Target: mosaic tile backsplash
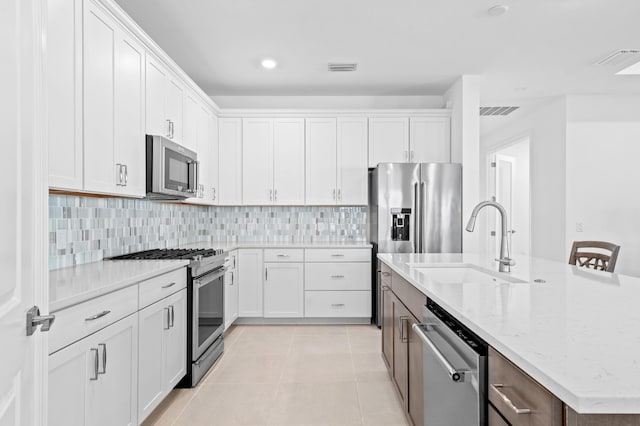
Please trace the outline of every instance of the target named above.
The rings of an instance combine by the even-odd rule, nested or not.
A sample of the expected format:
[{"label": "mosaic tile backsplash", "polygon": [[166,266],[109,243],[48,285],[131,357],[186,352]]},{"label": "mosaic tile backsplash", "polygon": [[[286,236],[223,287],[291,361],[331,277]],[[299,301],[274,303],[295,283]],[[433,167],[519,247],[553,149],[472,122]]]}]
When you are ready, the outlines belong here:
[{"label": "mosaic tile backsplash", "polygon": [[183,244],[213,241],[234,242],[367,242],[368,207],[214,207],[159,203],[146,200],[115,198],[101,198],[49,195],[49,270],[97,261],[104,258],[137,251],[158,248],[168,248]]}]

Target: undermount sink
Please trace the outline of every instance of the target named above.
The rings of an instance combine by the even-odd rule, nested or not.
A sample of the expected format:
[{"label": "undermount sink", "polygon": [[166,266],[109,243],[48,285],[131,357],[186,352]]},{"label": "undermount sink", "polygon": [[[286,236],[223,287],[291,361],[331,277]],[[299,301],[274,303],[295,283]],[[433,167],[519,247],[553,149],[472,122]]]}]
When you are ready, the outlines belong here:
[{"label": "undermount sink", "polygon": [[495,275],[490,273],[484,272],[472,267],[418,267],[414,269],[425,276],[432,281],[445,284],[466,283],[500,284],[521,283],[526,283],[526,281],[496,273]]}]

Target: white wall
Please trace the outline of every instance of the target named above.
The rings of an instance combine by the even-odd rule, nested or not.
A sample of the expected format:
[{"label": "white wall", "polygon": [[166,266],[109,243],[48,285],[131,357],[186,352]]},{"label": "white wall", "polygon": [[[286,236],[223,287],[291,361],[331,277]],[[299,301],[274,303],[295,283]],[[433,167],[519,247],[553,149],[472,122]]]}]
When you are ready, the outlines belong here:
[{"label": "white wall", "polygon": [[221,108],[265,108],[288,109],[298,108],[305,109],[373,109],[416,108],[440,108],[444,106],[443,96],[211,96],[215,103]]},{"label": "white wall", "polygon": [[[640,96],[568,96],[567,101],[566,224],[566,240],[564,249],[568,256],[572,240],[603,240],[622,245],[615,272],[640,276],[640,193]],[[583,223],[583,232],[576,232],[577,222]]]},{"label": "white wall", "polygon": [[[451,123],[451,154],[452,162],[463,163],[463,225],[469,217],[474,206],[480,201],[479,190],[479,134],[480,78],[476,76],[461,76],[448,90],[444,96],[446,107],[452,110]],[[463,230],[463,252],[479,252],[479,232],[470,233]]]},{"label": "white wall", "polygon": [[[481,149],[480,159],[486,159],[489,152],[528,136],[530,140],[531,224],[531,255],[566,262],[568,258],[565,241],[565,207],[566,125],[566,99],[560,96],[541,103],[529,110],[517,111],[507,117],[486,117],[481,120],[504,120],[505,124],[487,134],[481,133],[480,141]],[[487,165],[485,160],[480,164],[481,189],[483,197],[487,197]]]}]

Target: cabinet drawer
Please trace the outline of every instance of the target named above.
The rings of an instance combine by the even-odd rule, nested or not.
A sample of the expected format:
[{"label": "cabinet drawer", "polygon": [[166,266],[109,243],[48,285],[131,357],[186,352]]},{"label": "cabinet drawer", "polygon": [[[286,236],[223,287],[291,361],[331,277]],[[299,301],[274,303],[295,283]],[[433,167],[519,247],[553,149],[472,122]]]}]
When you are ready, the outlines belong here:
[{"label": "cabinet drawer", "polygon": [[307,263],[305,269],[305,290],[362,290],[366,291],[371,289],[371,269],[369,263],[337,263],[333,264],[321,263]]},{"label": "cabinet drawer", "polygon": [[55,324],[49,333],[49,354],[54,352],[103,328],[133,313],[138,310],[138,285],[133,285],[120,290],[56,312]]},{"label": "cabinet drawer", "polygon": [[405,280],[396,273],[392,271],[391,287],[394,293],[416,318],[422,318],[424,306],[426,305],[426,296]]},{"label": "cabinet drawer", "polygon": [[371,317],[371,291],[305,291],[305,317]]},{"label": "cabinet drawer", "polygon": [[[515,426],[521,425],[534,426],[562,426],[562,405],[561,401],[521,370],[496,351],[489,347],[489,400],[508,422]],[[530,409],[529,413],[517,413],[516,409]]]},{"label": "cabinet drawer", "polygon": [[509,424],[505,421],[491,404],[488,404],[488,425],[491,426],[509,426]]},{"label": "cabinet drawer", "polygon": [[305,249],[305,260],[308,262],[370,262],[371,258],[371,250],[367,248],[368,249]]},{"label": "cabinet drawer", "polygon": [[392,286],[392,271],[390,267],[383,263],[381,263],[380,274],[381,284],[390,287]]},{"label": "cabinet drawer", "polygon": [[186,287],[186,268],[183,267],[174,271],[161,275],[139,283],[139,310]]},{"label": "cabinet drawer", "polygon": [[303,254],[303,249],[264,249],[264,262],[302,262],[304,257]]}]

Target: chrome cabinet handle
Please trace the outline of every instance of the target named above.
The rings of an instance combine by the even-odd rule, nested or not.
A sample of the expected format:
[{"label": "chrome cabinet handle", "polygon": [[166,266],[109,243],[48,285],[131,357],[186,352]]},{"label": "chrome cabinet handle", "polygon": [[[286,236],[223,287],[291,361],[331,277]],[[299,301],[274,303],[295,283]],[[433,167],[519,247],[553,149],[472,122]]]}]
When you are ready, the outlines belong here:
[{"label": "chrome cabinet handle", "polygon": [[174,321],[175,319],[174,306],[172,305],[170,305],[170,310],[171,314],[170,316],[171,322],[170,327],[173,328],[175,323]]},{"label": "chrome cabinet handle", "polygon": [[268,274],[268,268],[265,268],[265,281],[267,280]]},{"label": "chrome cabinet handle", "polygon": [[384,271],[386,272],[381,272],[381,275],[384,276],[390,276],[391,274],[391,273]]},{"label": "chrome cabinet handle", "polygon": [[413,324],[412,328],[421,341],[429,348],[438,360],[447,371],[452,381],[456,383],[460,383],[464,382],[465,376],[465,371],[454,368],[453,366],[426,334],[426,328],[428,324]]},{"label": "chrome cabinet handle", "polygon": [[212,188],[212,192],[213,196],[212,198],[215,202],[216,198],[216,188]]},{"label": "chrome cabinet handle", "polygon": [[392,289],[389,286],[383,285],[382,288],[383,291],[388,291]]},{"label": "chrome cabinet handle", "polygon": [[336,279],[341,279],[345,277],[344,275],[332,275],[331,278]]},{"label": "chrome cabinet handle", "polygon": [[341,189],[338,189],[337,192],[337,200],[340,201],[341,201]]},{"label": "chrome cabinet handle", "polygon": [[95,355],[94,360],[94,376],[89,379],[92,381],[98,380],[99,368],[99,357],[98,352],[99,352],[97,348],[91,348],[91,353],[92,351]]},{"label": "chrome cabinet handle", "polygon": [[506,387],[502,384],[490,384],[490,388],[497,393],[504,403],[513,411],[517,414],[530,414],[532,409],[526,408],[519,408],[512,402],[510,398],[498,389]]},{"label": "chrome cabinet handle", "polygon": [[160,288],[164,289],[169,288],[175,285],[176,283],[177,282],[172,282],[169,284],[165,285]]},{"label": "chrome cabinet handle", "polygon": [[269,193],[269,200],[272,201],[273,201],[273,190],[271,189]]},{"label": "chrome cabinet handle", "polygon": [[344,257],[344,254],[333,254],[330,256],[335,257]]},{"label": "chrome cabinet handle", "polygon": [[336,191],[337,190],[333,189],[332,194],[332,198],[335,202],[336,198]]},{"label": "chrome cabinet handle", "polygon": [[230,277],[231,279],[230,286],[233,286],[234,284],[234,275],[233,271],[230,271]]},{"label": "chrome cabinet handle", "polygon": [[337,304],[332,304],[332,307],[336,308],[343,307],[346,305],[343,303],[335,303]]},{"label": "chrome cabinet handle", "polygon": [[278,254],[277,257],[282,257],[284,258],[291,257],[287,254]]},{"label": "chrome cabinet handle", "polygon": [[106,310],[99,313],[86,318],[85,317],[85,321],[92,321],[98,319],[107,315],[111,312],[110,310]]},{"label": "chrome cabinet handle", "polygon": [[174,122],[172,121],[170,121],[170,138],[173,139],[174,137]]},{"label": "chrome cabinet handle", "polygon": [[167,132],[166,136],[167,138],[171,138],[171,120],[167,119],[166,118],[167,128]]},{"label": "chrome cabinet handle", "polygon": [[125,165],[123,165],[124,171],[124,186],[127,186],[128,184],[128,167],[125,163]]},{"label": "chrome cabinet handle", "polygon": [[98,370],[98,374],[105,374],[106,372],[107,358],[107,353],[106,344],[102,343],[98,344],[98,352],[101,347],[102,349],[102,368],[103,366],[102,372]]},{"label": "chrome cabinet handle", "polygon": [[164,328],[165,330],[169,330],[171,328],[170,321],[170,309],[169,307],[165,307],[164,309],[166,313],[166,325]]},{"label": "chrome cabinet handle", "polygon": [[116,185],[119,186],[123,186],[123,168],[122,164],[118,163],[116,163],[117,170],[117,174]]},{"label": "chrome cabinet handle", "polygon": [[400,335],[400,339],[402,343],[406,343],[408,340],[406,336],[405,338],[405,331],[404,333],[405,326],[404,328],[404,323],[408,321],[408,317],[406,316],[401,316],[399,317],[400,321],[399,327]]}]

